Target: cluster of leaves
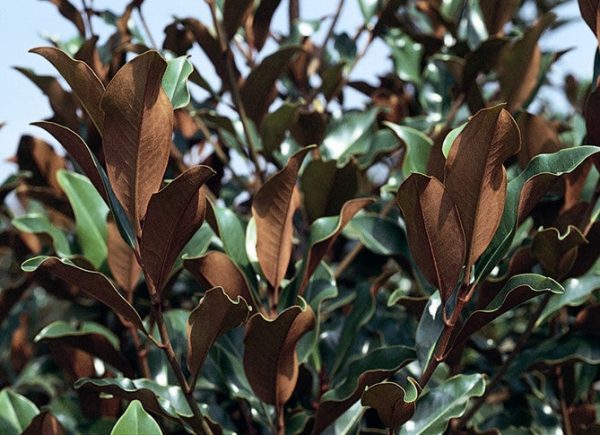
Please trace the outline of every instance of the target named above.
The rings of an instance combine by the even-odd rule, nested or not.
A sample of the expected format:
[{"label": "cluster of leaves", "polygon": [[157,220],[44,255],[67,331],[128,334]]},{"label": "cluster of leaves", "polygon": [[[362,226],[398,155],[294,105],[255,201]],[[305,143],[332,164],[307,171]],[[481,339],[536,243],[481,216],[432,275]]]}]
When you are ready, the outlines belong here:
[{"label": "cluster of leaves", "polygon": [[[75,38],[31,51],[54,65],[63,80],[18,68],[47,95],[54,117],[36,124],[66,150],[64,154],[40,138],[23,135],[14,160],[20,170],[1,185],[0,426],[1,433],[263,433],[296,434],[399,433],[403,434],[476,433],[593,433],[599,429],[597,388],[600,358],[597,290],[600,286],[600,147],[598,80],[582,83],[568,76],[563,88],[570,105],[566,114],[555,113],[543,96],[549,70],[563,53],[541,51],[540,35],[563,24],[550,12],[561,0],[356,0],[365,21],[354,34],[339,29],[343,0],[326,20],[303,21],[298,0],[206,0],[211,24],[193,18],[177,19],[167,26],[161,50],[135,25],[138,18],[143,25],[142,0],[131,1],[121,15],[56,0],[57,9],[79,30]],[[378,39],[390,53],[390,70],[365,81],[351,81],[350,73]],[[600,1],[581,1],[582,16],[596,35]],[[277,10],[288,6],[289,31],[277,31],[272,21]],[[91,24],[102,19],[115,31],[102,45]],[[193,66],[187,54],[198,45],[206,60]],[[348,108],[351,92],[362,94],[360,108]]]}]

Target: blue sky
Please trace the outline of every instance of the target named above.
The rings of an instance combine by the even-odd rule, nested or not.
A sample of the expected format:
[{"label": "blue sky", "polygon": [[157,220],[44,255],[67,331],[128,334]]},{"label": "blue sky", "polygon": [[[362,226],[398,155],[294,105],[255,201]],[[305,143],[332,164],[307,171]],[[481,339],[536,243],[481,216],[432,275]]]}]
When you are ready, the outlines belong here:
[{"label": "blue sky", "polygon": [[[51,113],[47,100],[31,82],[11,67],[24,66],[43,74],[56,74],[51,66],[40,57],[27,52],[30,48],[47,44],[41,35],[54,35],[64,40],[77,34],[74,26],[58,14],[54,5],[49,2],[36,0],[19,0],[15,1],[0,1],[0,40],[2,44],[3,61],[0,65],[0,121],[7,123],[0,131],[0,182],[15,170],[14,165],[5,163],[6,158],[14,154],[20,136],[25,133],[34,134],[54,143],[42,130],[27,125],[31,122],[48,117]],[[558,85],[566,73],[572,73],[581,78],[591,78],[596,44],[593,35],[580,18],[576,1],[574,0],[555,10],[561,19],[575,18],[574,22],[565,26],[542,40],[542,47],[561,49],[574,47],[574,49],[562,58],[553,71],[552,80]],[[164,27],[171,21],[173,16],[183,17],[194,16],[205,21],[208,17],[206,5],[202,0],[146,0],[143,7],[144,13],[155,40],[162,42]],[[391,63],[380,45],[375,44],[369,54],[357,65],[352,77],[373,81],[377,74],[391,69]],[[346,0],[338,27],[353,32],[360,25],[362,18],[359,11],[357,0]],[[302,12],[303,18],[311,19],[332,13],[337,3],[333,0],[304,0]],[[124,0],[94,0],[95,9],[111,9],[119,13],[128,2]],[[192,60],[207,78],[212,74],[212,67],[205,65],[202,55],[196,47],[192,53]],[[275,17],[275,25],[283,29],[287,28],[285,1]],[[101,30],[101,25],[98,20],[93,23]],[[79,0],[71,0],[77,7]]]}]

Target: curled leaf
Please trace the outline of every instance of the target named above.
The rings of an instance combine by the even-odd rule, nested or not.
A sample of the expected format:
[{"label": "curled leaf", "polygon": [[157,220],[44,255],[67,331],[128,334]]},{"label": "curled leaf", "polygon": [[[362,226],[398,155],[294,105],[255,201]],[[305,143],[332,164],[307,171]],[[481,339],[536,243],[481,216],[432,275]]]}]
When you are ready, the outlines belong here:
[{"label": "curled leaf", "polygon": [[398,428],[408,421],[414,413],[415,409],[415,402],[419,393],[419,388],[414,379],[410,378],[406,390],[396,383],[390,382],[384,382],[376,384],[368,388],[363,394],[361,400],[361,404],[375,409],[380,419],[393,433],[397,432]]},{"label": "curled leaf", "polygon": [[191,383],[193,387],[211,347],[215,340],[226,332],[245,322],[249,314],[249,308],[244,299],[238,297],[233,301],[222,288],[217,287],[207,291],[197,306],[190,314],[188,321],[188,347],[187,364],[193,379]]},{"label": "curled leaf", "polygon": [[565,234],[560,234],[559,230],[555,228],[547,228],[539,230],[533,238],[531,249],[536,258],[539,260],[542,267],[546,273],[558,279],[563,278],[569,271],[572,267],[577,257],[577,247],[588,242],[585,237],[576,226],[569,225]]},{"label": "curled leaf", "polygon": [[245,346],[243,363],[245,373],[254,392],[262,401],[280,408],[290,399],[298,378],[298,360],[296,350],[296,344],[303,335],[314,327],[315,317],[312,309],[302,300],[302,306],[293,306],[285,310],[272,320],[268,320],[261,314],[256,314],[249,319],[244,342]]}]

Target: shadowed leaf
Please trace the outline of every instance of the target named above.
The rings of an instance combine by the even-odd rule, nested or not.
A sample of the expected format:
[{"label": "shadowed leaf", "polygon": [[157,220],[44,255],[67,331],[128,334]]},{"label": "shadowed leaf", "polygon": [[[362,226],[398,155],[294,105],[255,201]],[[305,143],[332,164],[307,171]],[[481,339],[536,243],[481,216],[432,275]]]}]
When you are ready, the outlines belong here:
[{"label": "shadowed leaf", "polygon": [[411,418],[415,410],[415,405],[419,392],[419,387],[413,379],[409,378],[406,390],[396,383],[390,382],[384,382],[376,384],[368,388],[363,394],[361,400],[361,404],[375,409],[382,422],[392,431],[396,433],[399,427],[401,426]]},{"label": "shadowed leaf", "polygon": [[446,164],[444,185],[456,204],[464,231],[466,244],[466,264],[469,269],[487,247],[494,235],[502,217],[507,187],[507,175],[502,163],[509,157],[517,153],[520,147],[520,135],[515,121],[502,105],[479,111],[469,122],[459,135],[450,150]]},{"label": "shadowed leaf", "polygon": [[108,85],[102,99],[102,108],[106,114],[103,127],[104,149],[108,176],[115,193],[130,219],[136,235],[141,237],[141,222],[144,217],[151,197],[160,187],[168,161],[173,125],[173,110],[170,102],[161,86],[161,80],[167,64],[157,52],[150,51],[135,58],[119,70]]},{"label": "shadowed leaf", "polygon": [[271,21],[275,12],[282,0],[262,0],[259,5],[254,15],[252,25],[254,37],[254,43],[255,47],[259,52],[263,47],[268,37],[271,25]]},{"label": "shadowed leaf", "polygon": [[40,47],[29,50],[43,57],[47,60],[54,66],[69,85],[94,124],[100,133],[102,133],[104,114],[101,107],[101,100],[105,89],[100,79],[86,63],[72,58],[60,49],[52,47]]},{"label": "shadowed leaf", "polygon": [[502,33],[504,25],[512,18],[517,9],[521,5],[521,0],[480,0],[479,2],[486,27],[489,33],[492,34]]},{"label": "shadowed leaf", "polygon": [[60,192],[61,189],[56,178],[57,171],[65,168],[65,161],[63,157],[59,156],[49,144],[42,140],[28,135],[23,135],[19,142],[16,157],[17,163],[20,170],[32,172],[27,180],[28,184],[38,186],[49,186],[54,192]]},{"label": "shadowed leaf", "polygon": [[231,40],[236,34],[238,29],[243,23],[247,17],[254,5],[254,0],[225,0],[223,8],[223,22],[225,29],[227,40]]},{"label": "shadowed leaf", "polygon": [[366,387],[380,382],[391,376],[416,357],[414,350],[404,346],[388,346],[376,349],[361,357],[351,362],[343,383],[331,389],[324,394],[317,410],[312,435],[319,434],[354,404],[359,400]]},{"label": "shadowed leaf", "polygon": [[439,289],[444,305],[449,298],[459,279],[465,262],[466,246],[465,236],[457,207],[442,183],[436,178],[414,173],[400,187],[397,197],[397,201],[403,213],[407,229],[408,240],[412,255],[420,270],[432,285]]},{"label": "shadowed leaf", "polygon": [[564,288],[557,282],[550,278],[541,275],[530,273],[525,274],[521,274],[511,277],[508,281],[491,302],[483,309],[477,310],[470,314],[456,338],[454,342],[455,346],[461,343],[484,326],[490,323],[511,309],[545,292],[560,294],[564,293]]},{"label": "shadowed leaf", "polygon": [[294,46],[287,46],[266,57],[262,62],[251,71],[240,90],[242,101],[250,119],[254,121],[255,125],[260,126],[263,118],[276,95],[276,90],[275,85],[277,80],[282,73],[294,54],[300,50],[300,47]]},{"label": "shadowed leaf", "polygon": [[545,273],[558,279],[562,278],[567,274],[574,264],[577,254],[577,247],[588,242],[585,237],[576,226],[569,225],[565,234],[560,234],[559,230],[555,228],[547,228],[539,230],[533,238],[531,248],[532,252],[539,261]]},{"label": "shadowed leaf", "polygon": [[250,310],[245,300],[238,296],[235,300],[230,298],[226,292],[220,286],[207,291],[197,306],[190,314],[188,321],[188,345],[187,364],[193,380],[190,384],[193,388],[210,348],[216,339],[228,331],[239,326],[247,320]]},{"label": "shadowed leaf", "polygon": [[43,234],[50,237],[54,251],[59,257],[68,257],[72,255],[70,245],[66,235],[63,231],[59,229],[51,223],[47,216],[37,213],[28,214],[16,217],[12,221],[12,225],[20,231],[24,233]]},{"label": "shadowed leaf", "polygon": [[245,347],[243,363],[245,373],[254,392],[261,400],[278,408],[283,406],[289,399],[296,385],[298,377],[298,362],[296,350],[296,345],[299,339],[307,332],[314,327],[315,317],[312,309],[302,300],[302,306],[293,306],[285,310],[272,320],[268,320],[260,314],[256,314],[249,319],[244,341]]},{"label": "shadowed leaf", "polygon": [[132,323],[143,332],[145,332],[145,328],[139,315],[132,305],[127,302],[104,275],[96,271],[84,269],[76,265],[69,260],[50,257],[39,256],[28,260],[23,263],[21,267],[25,272],[32,272],[40,268],[47,271],[70,284],[79,288],[90,296],[106,305],[123,318]]},{"label": "shadowed leaf", "polygon": [[518,156],[519,164],[521,168],[525,168],[530,160],[538,154],[555,152],[561,149],[561,144],[559,136],[555,128],[546,120],[540,116],[522,112],[517,118],[517,122],[522,138],[522,146]]},{"label": "shadowed leaf", "polygon": [[598,26],[600,1],[596,0],[578,0],[578,3],[581,15],[583,19],[592,31],[598,40],[599,45],[600,43],[600,26]]},{"label": "shadowed leaf", "polygon": [[49,411],[43,411],[34,417],[32,421],[22,433],[22,435],[63,435],[66,433],[63,427],[57,418]]},{"label": "shadowed leaf", "polygon": [[75,25],[80,35],[83,36],[85,35],[85,27],[82,16],[74,5],[67,0],[46,0],[52,3],[57,7],[60,14]]},{"label": "shadowed leaf", "polygon": [[175,179],[159,192],[153,195],[148,206],[147,216],[144,224],[141,241],[141,256],[147,279],[151,280],[156,290],[160,293],[167,281],[176,259],[184,247],[203,223],[206,209],[206,198],[201,189],[204,184],[215,172],[207,166],[196,166],[187,170]]},{"label": "shadowed leaf", "polygon": [[261,268],[269,283],[273,288],[276,294],[287,269],[292,249],[293,225],[292,221],[294,213],[299,205],[295,187],[299,169],[305,156],[310,149],[304,148],[290,158],[286,167],[268,179],[256,194],[252,203],[252,213],[256,222],[257,241],[256,250]]}]

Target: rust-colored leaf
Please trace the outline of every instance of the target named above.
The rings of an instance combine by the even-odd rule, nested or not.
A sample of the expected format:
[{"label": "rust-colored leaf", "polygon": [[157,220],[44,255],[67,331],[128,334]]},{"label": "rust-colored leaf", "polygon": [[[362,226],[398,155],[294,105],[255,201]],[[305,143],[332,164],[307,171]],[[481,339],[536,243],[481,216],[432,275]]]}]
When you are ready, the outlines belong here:
[{"label": "rust-colored leaf", "polygon": [[101,81],[91,68],[85,62],[74,59],[60,49],[53,47],[40,47],[29,50],[43,57],[47,60],[54,66],[69,85],[90,117],[99,132],[102,132],[104,114],[101,108],[101,101],[104,90],[104,86]]},{"label": "rust-colored leaf", "polygon": [[586,143],[593,145],[600,146],[600,124],[597,120],[600,113],[600,88],[596,88],[591,92],[586,101],[585,105],[584,114],[586,122],[586,126],[587,134]]},{"label": "rust-colored leaf", "polygon": [[252,299],[248,285],[243,274],[234,262],[224,253],[217,251],[211,251],[203,256],[196,258],[188,258],[184,259],[184,267],[197,279],[211,287],[222,287],[229,297],[233,299],[241,296],[251,305]]},{"label": "rust-colored leaf", "polygon": [[397,432],[398,428],[408,421],[413,416],[415,409],[415,403],[418,396],[419,387],[413,379],[409,377],[409,384],[406,390],[396,383],[390,382],[382,382],[369,387],[363,394],[361,400],[361,404],[375,409],[380,419],[393,433]]},{"label": "rust-colored leaf", "polygon": [[220,286],[207,291],[197,306],[190,314],[188,321],[188,345],[187,364],[193,379],[191,386],[193,387],[211,347],[215,340],[226,332],[239,326],[247,320],[250,310],[245,300],[239,296],[232,300]]},{"label": "rust-colored leaf", "polygon": [[77,8],[71,3],[67,0],[46,0],[52,3],[57,7],[60,14],[68,20],[72,22],[76,27],[79,32],[80,36],[85,36],[85,28],[84,24],[83,19]]},{"label": "rust-colored leaf", "polygon": [[[96,34],[84,42],[74,56],[75,59],[86,63],[103,83],[104,83],[107,78],[108,70],[108,66],[102,63],[99,52],[96,46],[99,38]],[[100,101],[98,101],[98,107],[100,107]]]},{"label": "rust-colored leaf", "polygon": [[33,350],[29,336],[29,331],[30,317],[28,313],[22,312],[19,316],[19,322],[17,328],[13,331],[10,343],[10,361],[12,368],[16,373],[20,373],[33,356]]},{"label": "rust-colored leaf", "polygon": [[102,107],[106,114],[103,126],[104,149],[108,176],[117,197],[129,217],[137,237],[141,236],[141,222],[145,215],[151,196],[160,188],[163,176],[168,163],[173,125],[173,109],[168,97],[162,89],[161,82],[166,66],[165,60],[155,51],[150,51],[135,58],[120,69],[108,85],[101,102]]},{"label": "rust-colored leaf", "polygon": [[305,156],[310,148],[304,148],[290,158],[285,168],[269,178],[256,194],[252,203],[252,212],[256,222],[257,242],[256,246],[259,263],[263,272],[269,283],[273,288],[276,294],[280,284],[285,275],[290,260],[292,249],[293,225],[292,221],[294,213],[299,205],[294,194],[298,172]]},{"label": "rust-colored leaf", "polygon": [[600,26],[598,26],[599,16],[599,11],[600,1],[596,0],[578,0],[578,3],[581,15],[583,19],[592,31],[598,40],[599,45],[600,43]]},{"label": "rust-colored leaf", "polygon": [[246,375],[253,390],[260,400],[280,408],[289,400],[297,382],[298,374],[298,363],[296,349],[296,344],[303,335],[314,327],[315,320],[314,311],[303,302],[304,307],[296,305],[285,310],[272,320],[268,320],[261,314],[256,314],[249,319],[244,342],[245,346],[243,363]]},{"label": "rust-colored leaf", "polygon": [[510,113],[517,110],[528,100],[538,83],[542,56],[538,41],[544,30],[554,22],[556,16],[552,14],[547,14],[528,29],[521,38],[512,44],[504,46],[498,65],[498,76],[501,87],[500,92],[503,98],[507,102]]},{"label": "rust-colored leaf", "polygon": [[213,170],[206,166],[196,166],[189,169],[175,179],[159,192],[153,195],[148,206],[147,218],[144,224],[141,241],[141,256],[147,280],[151,282],[157,292],[161,292],[168,279],[178,255],[190,239],[203,223],[206,207],[206,198],[201,188],[208,178],[214,174]]},{"label": "rust-colored leaf", "polygon": [[282,0],[262,0],[259,5],[254,15],[252,27],[254,36],[254,43],[255,47],[258,51],[262,50],[267,39],[268,38],[271,26],[271,21],[275,12]]},{"label": "rust-colored leaf", "polygon": [[28,135],[23,135],[20,140],[17,151],[16,158],[20,170],[31,172],[31,176],[27,178],[27,183],[34,186],[48,186],[56,193],[62,191],[56,177],[58,171],[65,168],[65,162],[63,157],[59,156],[49,144],[42,140]]},{"label": "rust-colored leaf", "polygon": [[240,90],[242,101],[249,117],[254,121],[255,125],[260,126],[263,118],[276,95],[275,83],[284,70],[292,58],[301,48],[297,46],[287,46],[266,57],[261,63],[252,70]]},{"label": "rust-colored leaf", "polygon": [[108,252],[107,261],[110,270],[114,279],[121,288],[126,291],[130,299],[141,275],[141,268],[137,261],[135,254],[131,247],[124,241],[115,222],[111,218],[107,225],[108,230],[107,245]]},{"label": "rust-colored leaf", "polygon": [[547,120],[540,116],[531,114],[526,112],[521,112],[516,119],[522,138],[522,147],[518,154],[519,164],[521,168],[525,168],[531,159],[539,154],[556,152],[561,149],[561,142],[557,131]]},{"label": "rust-colored leaf", "polygon": [[401,186],[396,197],[405,219],[409,244],[413,256],[420,270],[430,283],[440,290],[442,301],[447,301],[458,282],[465,263],[465,257],[467,250],[466,240],[458,210],[453,199],[438,179],[417,173],[413,173]]},{"label": "rust-colored leaf", "polygon": [[500,105],[479,111],[470,121],[454,142],[447,159],[445,185],[458,209],[465,236],[466,246],[466,264],[469,269],[487,247],[499,225],[503,213],[507,187],[507,177],[503,162],[520,150],[520,135],[516,123],[508,111]]},{"label": "rust-colored leaf", "polygon": [[43,411],[33,418],[31,422],[23,432],[22,435],[64,435],[65,433],[64,429],[56,417],[48,411]]},{"label": "rust-colored leaf", "polygon": [[305,262],[305,268],[302,282],[299,288],[299,294],[302,295],[305,288],[308,283],[310,278],[323,258],[332,246],[343,229],[360,210],[372,204],[374,200],[370,198],[358,198],[346,202],[341,209],[339,219],[337,224],[332,232],[328,234],[323,238],[311,239],[311,244]]},{"label": "rust-colored leaf", "polygon": [[502,31],[504,26],[513,16],[521,3],[521,0],[480,0],[479,3],[487,30],[491,34],[503,33]]},{"label": "rust-colored leaf", "polygon": [[230,40],[234,37],[238,29],[248,16],[254,5],[254,0],[225,0],[223,8],[223,22],[227,39]]},{"label": "rust-colored leaf", "polygon": [[539,261],[545,273],[557,279],[563,279],[572,267],[577,256],[577,248],[581,245],[588,244],[587,240],[577,227],[569,225],[565,234],[560,234],[559,230],[555,228],[547,228],[539,230],[536,234],[533,239],[531,248],[534,255]]},{"label": "rust-colored leaf", "polygon": [[32,123],[32,124],[45,130],[53,136],[65,149],[89,179],[107,204],[110,204],[105,187],[95,162],[94,157],[84,140],[76,133],[68,128],[52,122],[41,121]]},{"label": "rust-colored leaf", "polygon": [[23,263],[22,269],[27,272],[32,272],[38,269],[42,269],[63,280],[69,284],[79,288],[88,295],[111,308],[117,314],[133,324],[142,331],[146,332],[143,323],[139,315],[133,306],[126,301],[113,285],[102,273],[92,270],[88,270],[78,266],[67,259],[61,259],[54,257],[35,257]]}]

